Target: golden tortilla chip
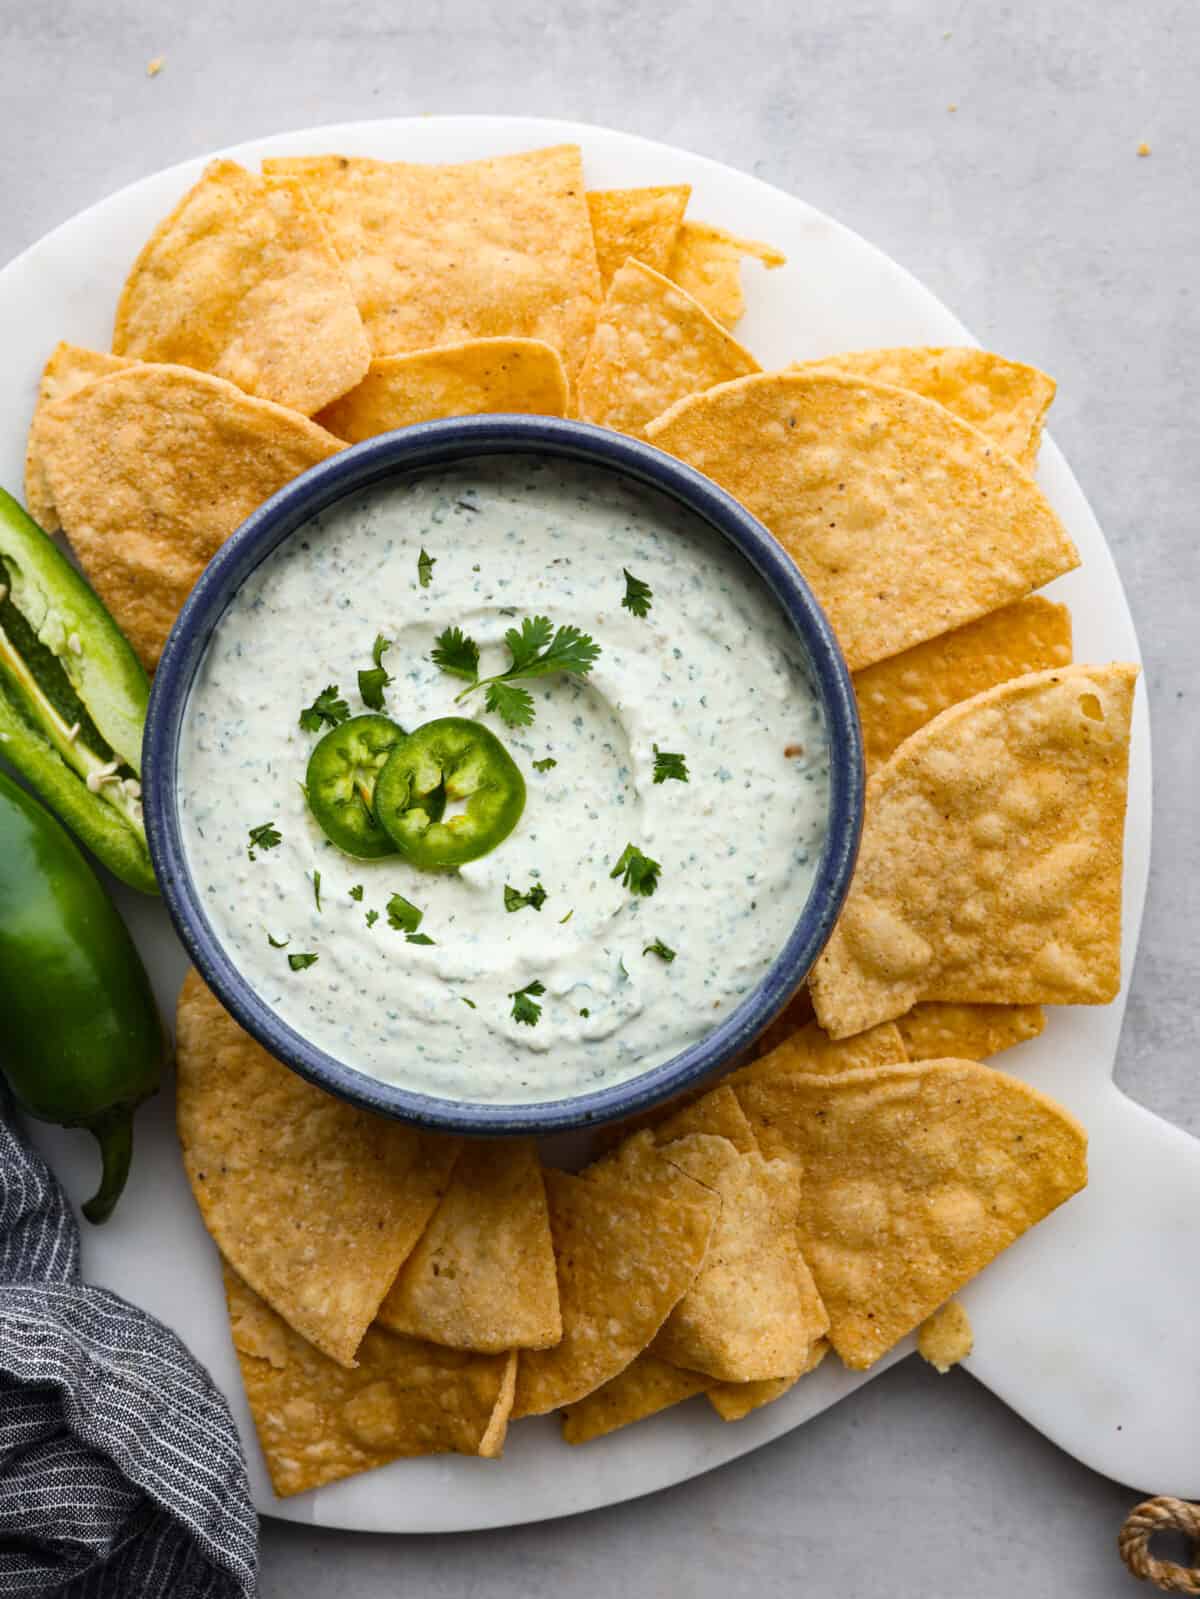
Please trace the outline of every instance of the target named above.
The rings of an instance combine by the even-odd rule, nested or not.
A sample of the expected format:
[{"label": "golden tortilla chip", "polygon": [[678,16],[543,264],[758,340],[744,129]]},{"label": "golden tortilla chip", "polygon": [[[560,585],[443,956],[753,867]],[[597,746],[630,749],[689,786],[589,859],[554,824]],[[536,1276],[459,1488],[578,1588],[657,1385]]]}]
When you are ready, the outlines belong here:
[{"label": "golden tortilla chip", "polygon": [[49,357],[40,382],[36,407],[27,438],[24,481],[26,506],[32,518],[47,532],[59,531],[60,524],[41,458],[40,433],[45,408],[57,400],[65,398],[96,379],[135,364],[125,358],[60,342]]},{"label": "golden tortilla chip", "polygon": [[494,1458],[501,1453],[514,1391],[516,1353],[489,1356],[455,1351],[372,1327],[362,1341],[358,1366],[351,1372],[336,1364],[296,1333],[226,1264],[224,1273],[231,1332],[251,1412],[276,1496],[285,1497],[407,1457],[453,1452]]},{"label": "golden tortilla chip", "polygon": [[359,382],[369,366],[370,347],[344,271],[306,195],[292,183],[263,179],[230,160],[215,160],[149,238],[126,281],[118,307],[113,338],[113,353],[145,361],[172,363],[212,373],[261,398],[310,416]]},{"label": "golden tortilla chip", "polygon": [[376,357],[496,335],[540,339],[558,350],[571,380],[583,361],[602,292],[578,146],[563,145],[458,165],[429,165],[332,156],[269,159],[263,162],[264,173],[300,180],[323,220],[349,278]]},{"label": "golden tortilla chip", "polygon": [[867,774],[878,768],[904,741],[944,709],[1016,677],[1072,662],[1072,624],[1067,607],[1032,595],[855,673],[854,684],[862,729]]},{"label": "golden tortilla chip", "polygon": [[700,1273],[671,1313],[654,1342],[651,1352],[670,1363],[726,1381],[741,1382],[782,1376],[800,1370],[813,1339],[825,1329],[806,1321],[796,1260],[794,1174],[787,1169],[772,1171],[759,1153],[741,1154],[725,1139],[693,1133],[666,1146],[664,1153],[674,1164],[721,1196],[721,1210]]},{"label": "golden tortilla chip", "polygon": [[917,1337],[917,1349],[921,1356],[941,1374],[946,1374],[950,1368],[969,1356],[973,1348],[973,1332],[967,1313],[958,1301],[952,1300],[942,1306],[920,1326]]},{"label": "golden tortilla chip", "polygon": [[440,418],[487,413],[528,413],[565,416],[568,406],[568,382],[558,353],[551,346],[534,339],[484,338],[436,349],[373,359],[364,381],[318,415],[319,424],[351,444],[390,430]]},{"label": "golden tortilla chip", "polygon": [[795,1375],[763,1381],[737,1384],[717,1384],[707,1389],[707,1398],[722,1419],[729,1422],[741,1420],[753,1411],[775,1401],[791,1390],[800,1379],[821,1364],[831,1347],[827,1339],[822,1337],[813,1343],[803,1369]]},{"label": "golden tortilla chip", "polygon": [[227,1014],[193,969],[182,986],[177,1009],[177,1123],[185,1168],[207,1229],[231,1265],[297,1332],[341,1365],[353,1368],[359,1343],[446,1188],[461,1141],[424,1133],[356,1108],[312,1086],[271,1057]]},{"label": "golden tortilla chip", "polygon": [[1045,1014],[1039,1005],[963,1004],[928,1002],[916,1006],[894,1023],[900,1034],[909,1060],[948,1058],[983,1060],[1005,1049],[1038,1036],[1045,1028]]},{"label": "golden tortilla chip", "polygon": [[251,397],[229,382],[179,366],[139,364],[90,383],[46,408],[39,424],[39,449],[48,484],[63,527],[88,578],[147,667],[153,670],[179,609],[214,552],[254,509],[296,476],[343,448],[342,442],[297,413]]},{"label": "golden tortilla chip", "polygon": [[808,982],[820,1023],[833,1037],[843,1037],[906,1013],[919,1001],[1021,1004],[1106,1003],[1119,991],[1121,882],[1130,721],[1137,667],[1073,665],[1016,679],[945,711],[905,743],[868,782],[864,836],[850,895],[830,941],[813,969]]},{"label": "golden tortilla chip", "polygon": [[758,260],[766,269],[774,269],[786,264],[786,256],[772,246],[753,240],[738,237],[719,228],[700,222],[685,221],[681,226],[666,274],[705,308],[711,316],[727,328],[734,327],[746,310],[741,275],[741,262],[748,257]]},{"label": "golden tortilla chip", "polygon": [[[736,1091],[744,1082],[765,1080],[796,1071],[808,1071],[831,1076],[838,1072],[904,1062],[910,1058],[900,1033],[894,1023],[885,1023],[841,1040],[831,1039],[814,1019],[772,1046],[768,1044],[758,1058],[724,1079]],[[765,1033],[760,1042],[768,1040]]]},{"label": "golden tortilla chip", "polygon": [[990,352],[971,348],[902,347],[848,352],[797,365],[797,371],[830,370],[908,389],[938,403],[994,441],[1028,471],[1034,471],[1044,418],[1057,390],[1053,379],[1034,367],[1008,360]]},{"label": "golden tortilla chip", "polygon": [[545,1179],[556,1258],[564,1337],[555,1348],[520,1353],[513,1417],[538,1414],[577,1402],[621,1372],[645,1348],[696,1277],[705,1254],[715,1214],[711,1196],[696,1188],[696,1200],[627,1184],[589,1180],[548,1169]]},{"label": "golden tortilla chip", "polygon": [[1026,1084],[976,1062],[937,1061],[822,1077],[803,1073],[746,1086],[739,1095],[766,1154],[789,1155],[804,1167],[799,1196],[799,1241],[830,1317],[829,1341],[849,1368],[866,1369],[1024,1232],[1086,1183],[1086,1133],[1068,1112]]},{"label": "golden tortilla chip", "polygon": [[667,272],[691,191],[690,184],[613,190],[589,191],[586,196],[590,215],[602,288],[606,293],[616,272],[631,256],[660,274]]},{"label": "golden tortilla chip", "polygon": [[1008,456],[937,404],[902,390],[833,375],[780,372],[752,375],[681,401],[645,428],[648,439],[716,480],[762,520],[801,568],[834,627],[852,671],[900,652],[1006,604],[1078,564],[1078,552],[1038,487]]},{"label": "golden tortilla chip", "polygon": [[575,1404],[566,1407],[562,1416],[563,1439],[569,1444],[582,1444],[655,1414],[690,1398],[706,1389],[712,1380],[698,1373],[683,1371],[647,1352],[641,1354],[622,1372]]},{"label": "golden tortilla chip", "polygon": [[554,1255],[540,1161],[533,1140],[467,1142],[455,1166],[448,1191],[378,1311],[378,1321],[387,1328],[456,1348],[492,1353],[514,1348],[543,1348],[555,1345],[562,1336]]},{"label": "golden tortilla chip", "polygon": [[578,383],[577,409],[581,419],[634,435],[678,400],[721,383],[760,370],[757,361],[698,304],[674,283],[637,260],[630,259],[617,270],[600,313]]},{"label": "golden tortilla chip", "polygon": [[723,1082],[691,1104],[676,1112],[654,1129],[654,1136],[660,1147],[693,1134],[711,1135],[726,1138],[738,1153],[757,1153],[757,1144],[752,1129],[734,1092],[727,1082]]}]

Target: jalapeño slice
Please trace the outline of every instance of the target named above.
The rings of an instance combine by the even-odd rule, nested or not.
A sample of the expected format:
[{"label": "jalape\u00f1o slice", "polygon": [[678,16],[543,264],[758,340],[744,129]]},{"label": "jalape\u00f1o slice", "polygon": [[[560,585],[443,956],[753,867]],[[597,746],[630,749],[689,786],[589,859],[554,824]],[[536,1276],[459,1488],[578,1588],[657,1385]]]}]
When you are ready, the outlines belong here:
[{"label": "jalape\u00f1o slice", "polygon": [[405,740],[405,730],[386,716],[365,714],[353,717],[326,732],[311,752],[306,775],[306,794],[311,811],[327,837],[346,853],[363,859],[395,854],[396,846],[376,819],[373,804],[378,775],[394,749]]},{"label": "jalape\u00f1o slice", "polygon": [[[403,856],[416,866],[429,869],[457,867],[486,855],[510,834],[519,820],[525,804],[525,782],[519,769],[496,735],[477,721],[448,716],[428,722],[411,733],[391,752],[375,784],[375,814]],[[443,807],[464,802],[466,808],[442,821]]]}]

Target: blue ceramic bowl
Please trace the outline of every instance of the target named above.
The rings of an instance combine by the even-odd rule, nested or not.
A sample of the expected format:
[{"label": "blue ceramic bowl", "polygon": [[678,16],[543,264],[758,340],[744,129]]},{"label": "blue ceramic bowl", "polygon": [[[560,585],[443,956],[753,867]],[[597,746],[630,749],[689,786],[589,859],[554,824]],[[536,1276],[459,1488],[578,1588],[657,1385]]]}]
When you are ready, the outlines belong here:
[{"label": "blue ceramic bowl", "polygon": [[[143,766],[146,822],[151,854],[168,912],[193,963],[228,1010],[270,1053],[315,1085],[365,1108],[427,1128],[469,1135],[526,1135],[575,1130],[636,1113],[673,1096],[735,1058],[777,1014],[801,984],[833,928],[850,884],[861,828],[864,782],[860,731],[849,673],[828,621],[793,562],[752,515],[704,476],[645,443],[594,426],[544,417],[487,415],[422,424],[368,440],[307,471],[257,510],[232,536],[206,568],[172,629],[156,675],[146,724]],[[825,716],[830,748],[831,796],[827,841],[807,903],[780,953],[756,989],[706,1037],[641,1076],[574,1097],[522,1104],[471,1102],[424,1095],[374,1079],[326,1053],[280,1019],[243,978],[214,932],[185,859],[177,803],[179,733],[191,686],[213,630],[241,583],[284,539],[330,505],[387,477],[484,456],[522,452],[600,467],[659,490],[695,513],[742,553],[775,598],[801,642]]]}]

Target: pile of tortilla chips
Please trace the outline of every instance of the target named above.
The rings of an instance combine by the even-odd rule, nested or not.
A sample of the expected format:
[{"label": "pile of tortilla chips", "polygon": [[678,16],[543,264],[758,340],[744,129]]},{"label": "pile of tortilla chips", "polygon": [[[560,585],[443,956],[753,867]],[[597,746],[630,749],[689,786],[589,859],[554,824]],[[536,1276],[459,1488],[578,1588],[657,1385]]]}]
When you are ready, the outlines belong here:
[{"label": "pile of tortilla chips", "polygon": [[782,1396],[831,1355],[862,1370],[913,1330],[939,1370],[970,1354],[972,1330],[954,1295],[976,1272],[1086,1182],[1086,1136],[1065,1110],[985,1061],[1043,1030],[1045,1005],[1107,1002],[1118,990],[1123,819],[1134,668],[1073,663],[1070,613],[1033,592],[1079,562],[1070,538],[1031,475],[1054,382],[1034,368],[980,350],[911,348],[822,353],[767,371],[733,333],[744,308],[743,262],[781,268],[780,251],[687,216],[687,185],[590,191],[574,145],[437,167],[325,155],[210,167],[147,241],[119,298],[111,353],[62,344],[49,356],[28,438],[26,500],[42,526],[62,532],[149,668],[202,567],[245,517],[282,485],[347,444],[428,419],[496,411],[570,416],[646,439],[705,473],[751,509],[793,558],[827,611],[854,675],[869,778],[861,858],[843,915],[809,982],[731,1075],[598,1141],[602,1151],[578,1174],[545,1169],[534,1143],[456,1141],[379,1120],[307,1085],[258,1048],[192,975],[180,995],[178,1125],[187,1173],[224,1265],[232,1336],[275,1491],[293,1494],[407,1455],[499,1455],[511,1420],[558,1410],[566,1440],[578,1444],[697,1396],[731,1422]]}]

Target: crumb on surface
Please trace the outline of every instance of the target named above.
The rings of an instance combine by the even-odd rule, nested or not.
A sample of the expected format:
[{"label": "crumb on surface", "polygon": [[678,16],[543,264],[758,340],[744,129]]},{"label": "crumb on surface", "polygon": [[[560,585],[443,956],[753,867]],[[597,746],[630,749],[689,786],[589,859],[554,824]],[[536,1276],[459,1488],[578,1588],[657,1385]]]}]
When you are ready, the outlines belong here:
[{"label": "crumb on surface", "polygon": [[958,1301],[952,1299],[944,1304],[924,1322],[918,1332],[917,1347],[922,1357],[942,1374],[971,1354],[973,1346],[973,1331],[965,1310]]},{"label": "crumb on surface", "polygon": [[162,70],[165,64],[165,59],[162,55],[151,58],[147,63],[146,68],[146,75],[151,78],[156,77]]},{"label": "crumb on surface", "polygon": [[1151,153],[1151,147],[1147,142],[1141,142],[1136,150],[1139,157],[1148,157]]}]

